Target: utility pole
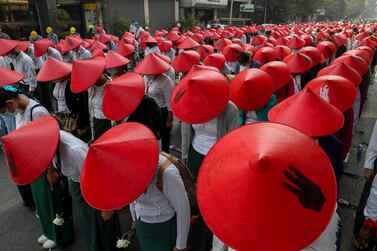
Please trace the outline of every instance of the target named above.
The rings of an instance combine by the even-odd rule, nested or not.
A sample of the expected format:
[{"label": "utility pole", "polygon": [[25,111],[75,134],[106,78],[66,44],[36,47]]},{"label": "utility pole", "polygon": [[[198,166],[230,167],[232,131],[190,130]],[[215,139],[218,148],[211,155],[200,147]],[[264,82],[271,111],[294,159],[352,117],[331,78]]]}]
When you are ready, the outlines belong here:
[{"label": "utility pole", "polygon": [[230,14],[229,21],[230,26],[232,23],[233,10],[233,6],[234,0],[231,0]]},{"label": "utility pole", "polygon": [[269,0],[266,0],[265,8],[264,19],[264,23],[266,23],[267,13],[267,11]]}]

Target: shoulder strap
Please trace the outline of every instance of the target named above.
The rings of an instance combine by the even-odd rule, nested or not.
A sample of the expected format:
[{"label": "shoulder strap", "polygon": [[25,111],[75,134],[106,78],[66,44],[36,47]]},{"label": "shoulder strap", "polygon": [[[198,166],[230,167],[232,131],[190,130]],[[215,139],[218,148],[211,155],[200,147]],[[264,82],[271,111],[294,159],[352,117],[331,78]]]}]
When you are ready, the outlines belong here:
[{"label": "shoulder strap", "polygon": [[33,121],[33,110],[38,107],[43,106],[41,104],[37,104],[33,106],[32,106],[30,110],[30,121]]},{"label": "shoulder strap", "polygon": [[[163,192],[163,175],[165,171],[170,164],[172,164],[172,161],[167,157],[165,161],[160,165],[157,171],[157,178],[156,185],[158,189],[162,192]],[[166,157],[163,152],[162,155]]]}]

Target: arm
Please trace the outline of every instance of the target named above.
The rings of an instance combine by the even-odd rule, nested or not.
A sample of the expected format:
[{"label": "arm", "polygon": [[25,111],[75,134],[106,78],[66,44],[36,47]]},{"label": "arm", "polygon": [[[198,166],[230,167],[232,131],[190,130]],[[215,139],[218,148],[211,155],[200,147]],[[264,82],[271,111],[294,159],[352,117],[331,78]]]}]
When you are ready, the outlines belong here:
[{"label": "arm", "polygon": [[190,141],[190,135],[191,125],[183,122],[181,124],[181,135],[182,139],[181,144],[181,149],[182,153],[181,154],[181,158],[185,160],[186,159],[188,158],[188,154],[191,142]]},{"label": "arm", "polygon": [[[165,76],[164,82],[162,83],[161,87],[165,98],[168,111],[171,112],[172,110],[170,101],[174,86],[173,82],[170,78],[170,77]],[[172,118],[172,113],[171,115],[171,120]],[[168,120],[169,122],[169,118],[168,116]]]},{"label": "arm", "polygon": [[374,169],[374,163],[377,157],[377,123],[376,121],[372,134],[369,144],[369,145],[366,152],[366,156],[364,166],[365,169]]},{"label": "arm", "polygon": [[35,80],[36,74],[34,67],[34,65],[32,61],[24,62],[24,69],[23,69],[26,74],[25,75],[24,81],[29,85],[29,91],[32,92],[34,91],[37,86],[37,81]]},{"label": "arm", "polygon": [[236,106],[231,102],[229,102],[226,109],[226,120],[227,128],[226,132],[229,132],[239,127],[240,125],[239,116],[239,112]]},{"label": "arm", "polygon": [[163,192],[176,212],[177,218],[177,230],[176,249],[185,249],[187,246],[187,241],[189,232],[190,224],[190,207],[186,191],[183,182],[177,169],[171,165],[166,169],[163,175],[163,183],[164,185]]}]

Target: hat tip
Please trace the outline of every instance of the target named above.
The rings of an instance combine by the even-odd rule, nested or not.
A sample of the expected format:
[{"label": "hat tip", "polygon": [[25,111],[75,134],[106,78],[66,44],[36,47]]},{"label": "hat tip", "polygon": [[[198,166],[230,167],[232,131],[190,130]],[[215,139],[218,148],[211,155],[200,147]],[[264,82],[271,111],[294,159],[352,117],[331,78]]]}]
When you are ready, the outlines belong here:
[{"label": "hat tip", "polygon": [[250,158],[249,163],[249,168],[254,172],[258,174],[263,174],[267,172],[271,167],[271,160],[267,153],[258,153]]}]

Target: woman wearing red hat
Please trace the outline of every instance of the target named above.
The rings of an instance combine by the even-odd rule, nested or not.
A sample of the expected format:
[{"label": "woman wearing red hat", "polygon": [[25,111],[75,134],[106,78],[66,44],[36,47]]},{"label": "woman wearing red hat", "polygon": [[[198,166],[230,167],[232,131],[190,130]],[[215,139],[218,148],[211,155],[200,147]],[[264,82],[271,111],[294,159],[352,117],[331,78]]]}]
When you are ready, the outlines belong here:
[{"label": "woman wearing red hat", "polygon": [[173,91],[174,85],[173,81],[166,75],[163,73],[169,70],[170,65],[166,62],[157,56],[153,54],[149,54],[135,69],[136,73],[144,75],[145,82],[146,86],[146,94],[154,99],[159,106],[163,117],[164,129],[161,134],[162,148],[163,151],[168,152],[170,151],[170,134],[173,124],[173,115],[170,100]]},{"label": "woman wearing red hat", "polygon": [[[43,235],[37,239],[39,244],[43,245],[43,248],[48,249],[54,248],[58,245],[68,245],[72,243],[74,239],[74,235],[72,217],[72,211],[66,208],[70,208],[70,201],[67,184],[65,179],[60,179],[59,181],[62,186],[56,186],[57,174],[54,168],[49,168],[47,171],[43,170],[34,180],[25,184],[30,183],[31,189],[36,207],[36,211],[40,221],[42,228]],[[45,108],[35,101],[26,97],[18,92],[6,91],[9,89],[0,89],[0,100],[6,101],[8,111],[13,112],[18,109],[18,113],[16,116],[16,128],[18,129],[28,125],[28,123],[40,117],[49,115],[48,111]],[[66,224],[60,225],[53,223],[56,214],[64,213]]]},{"label": "woman wearing red hat", "polygon": [[[188,234],[190,225],[190,208],[188,199],[182,179],[177,169],[172,162],[160,153],[158,143],[154,134],[148,127],[139,123],[127,122],[112,128],[90,146],[89,152],[82,169],[81,182],[82,193],[86,201],[92,206],[101,210],[115,210],[130,204],[131,215],[134,221],[132,228],[135,228],[142,251],[186,251]],[[128,163],[122,168],[116,168],[123,163]],[[117,151],[110,150],[115,146]],[[121,244],[119,248],[125,247]]]},{"label": "woman wearing red hat", "polygon": [[[235,128],[239,127],[238,109],[233,103],[229,102],[229,85],[227,79],[219,72],[208,70],[200,70],[189,74],[178,84],[173,93],[171,101],[174,114],[182,121],[181,127],[182,141],[182,157],[187,163],[189,168],[193,174],[195,183],[196,182],[201,164],[203,160],[214,144],[224,135]],[[199,221],[192,237],[190,247],[198,251],[208,250],[211,244],[212,234],[201,220]],[[194,214],[198,212],[194,208]]]}]

